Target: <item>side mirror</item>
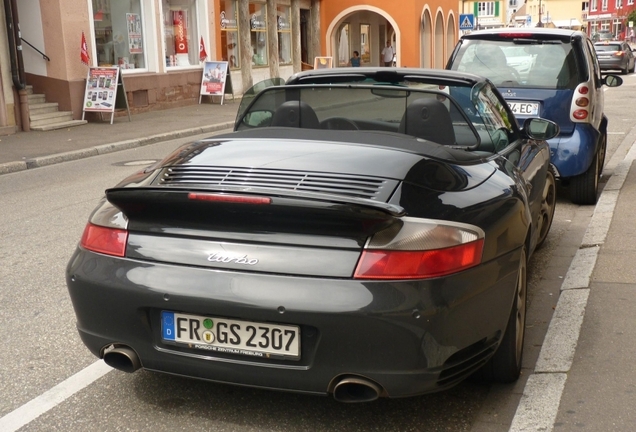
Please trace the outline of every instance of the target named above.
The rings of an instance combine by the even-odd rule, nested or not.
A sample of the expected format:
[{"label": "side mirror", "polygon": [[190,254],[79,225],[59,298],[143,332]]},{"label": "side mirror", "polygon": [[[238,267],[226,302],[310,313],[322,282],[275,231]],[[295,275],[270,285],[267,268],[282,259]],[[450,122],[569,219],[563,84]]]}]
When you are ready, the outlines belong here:
[{"label": "side mirror", "polygon": [[539,140],[548,140],[555,137],[559,134],[560,130],[559,126],[553,121],[541,118],[529,118],[524,121],[522,130],[528,138]]},{"label": "side mirror", "polygon": [[623,84],[623,80],[621,77],[614,75],[607,75],[602,78],[602,84],[603,84],[609,87],[617,87]]}]

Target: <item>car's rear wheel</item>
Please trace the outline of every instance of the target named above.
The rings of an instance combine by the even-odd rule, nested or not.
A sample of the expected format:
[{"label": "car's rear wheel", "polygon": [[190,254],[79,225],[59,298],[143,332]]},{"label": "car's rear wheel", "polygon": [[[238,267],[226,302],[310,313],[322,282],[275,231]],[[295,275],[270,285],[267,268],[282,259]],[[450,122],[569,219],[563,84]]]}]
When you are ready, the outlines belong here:
[{"label": "car's rear wheel", "polygon": [[549,170],[543,192],[538,224],[539,235],[537,243],[537,248],[542,246],[550,230],[554,215],[556,204],[556,184],[554,176],[552,172]]},{"label": "car's rear wheel", "polygon": [[594,157],[592,163],[586,172],[578,176],[572,178],[570,182],[570,197],[572,202],[576,204],[587,205],[591,205],[596,204],[597,200],[599,179],[601,174],[605,158],[606,148],[606,136],[603,132],[600,138],[600,144],[598,153]]},{"label": "car's rear wheel", "polygon": [[519,264],[515,297],[510,317],[501,343],[494,355],[481,369],[476,372],[475,378],[491,382],[504,383],[509,383],[517,380],[521,372],[523,348],[525,333],[526,310],[527,302],[527,262],[526,249],[524,245],[522,249]]}]

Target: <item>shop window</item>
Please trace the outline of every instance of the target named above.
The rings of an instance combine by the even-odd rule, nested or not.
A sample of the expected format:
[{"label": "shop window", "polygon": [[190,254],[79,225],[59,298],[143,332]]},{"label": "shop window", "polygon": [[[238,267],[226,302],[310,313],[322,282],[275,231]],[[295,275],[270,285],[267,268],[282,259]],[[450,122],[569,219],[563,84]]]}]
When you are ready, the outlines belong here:
[{"label": "shop window", "polygon": [[290,13],[291,7],[281,5],[277,7],[277,19],[278,41],[278,46],[279,60],[280,64],[292,64],[291,29],[291,18]]},{"label": "shop window", "polygon": [[162,0],[162,8],[164,27],[165,59],[167,67],[185,67],[199,65],[199,44],[197,20],[198,15],[197,6],[197,0]]},{"label": "shop window", "polygon": [[95,45],[97,53],[97,62],[99,66],[107,66],[118,65],[123,69],[146,69],[146,60],[144,46],[143,10],[141,0],[131,0],[124,2],[113,0],[92,0],[95,35]]},{"label": "shop window", "polygon": [[267,36],[266,3],[249,3],[251,36],[252,60],[252,64],[256,66],[264,66],[268,65]]},{"label": "shop window", "polygon": [[220,0],[221,9],[220,16],[221,43],[222,57],[223,61],[227,61],[231,70],[240,68],[239,34],[238,19],[238,6],[236,0]]}]

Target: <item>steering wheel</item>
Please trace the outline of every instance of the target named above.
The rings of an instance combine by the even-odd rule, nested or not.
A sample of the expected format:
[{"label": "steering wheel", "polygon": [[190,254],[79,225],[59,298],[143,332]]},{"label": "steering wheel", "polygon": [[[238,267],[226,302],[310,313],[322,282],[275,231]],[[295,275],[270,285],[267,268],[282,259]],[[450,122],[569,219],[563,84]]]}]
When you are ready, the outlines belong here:
[{"label": "steering wheel", "polygon": [[358,126],[351,120],[341,117],[332,117],[326,119],[321,122],[321,126],[323,129],[340,130],[359,130]]}]

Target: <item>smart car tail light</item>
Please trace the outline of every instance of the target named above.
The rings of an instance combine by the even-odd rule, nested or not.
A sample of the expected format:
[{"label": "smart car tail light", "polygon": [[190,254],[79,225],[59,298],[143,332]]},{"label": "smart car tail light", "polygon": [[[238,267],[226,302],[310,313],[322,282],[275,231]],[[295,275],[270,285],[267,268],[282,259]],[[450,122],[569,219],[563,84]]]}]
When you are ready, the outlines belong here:
[{"label": "smart car tail light", "polygon": [[574,93],[572,100],[572,104],[570,114],[571,121],[576,122],[589,122],[590,120],[589,111],[591,103],[589,95],[589,88],[586,82],[578,85]]},{"label": "smart car tail light", "polygon": [[121,257],[125,256],[126,245],[127,243],[128,231],[120,229],[99,226],[88,223],[85,228],[84,232],[81,239],[81,246],[88,250],[100,253]]},{"label": "smart car tail light", "polygon": [[484,239],[484,233],[480,228],[465,224],[408,218],[403,218],[402,223],[394,225],[376,234],[368,241],[355,270],[354,279],[422,279],[439,277],[459,272],[475,266],[481,263]]}]

